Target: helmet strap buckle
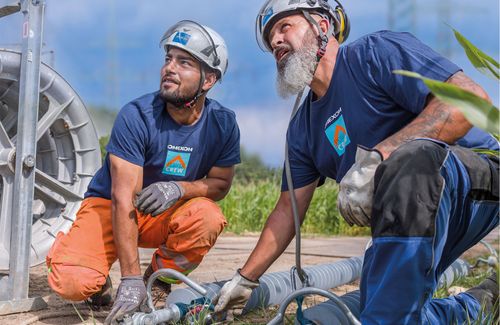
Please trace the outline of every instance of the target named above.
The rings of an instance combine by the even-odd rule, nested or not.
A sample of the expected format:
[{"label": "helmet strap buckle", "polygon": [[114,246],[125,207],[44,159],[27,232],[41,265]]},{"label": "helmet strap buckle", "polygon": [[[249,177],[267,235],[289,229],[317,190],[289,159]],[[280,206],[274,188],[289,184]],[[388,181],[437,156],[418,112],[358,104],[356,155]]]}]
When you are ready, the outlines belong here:
[{"label": "helmet strap buckle", "polygon": [[317,59],[318,61],[324,56],[326,52],[326,48],[328,44],[329,39],[324,33],[323,35],[318,37],[319,43],[319,47],[317,53]]},{"label": "helmet strap buckle", "polygon": [[305,10],[302,10],[303,15],[310,24],[310,25],[315,27],[318,31],[319,36],[318,37],[319,48],[317,52],[317,61],[319,62],[326,52],[326,48],[328,44],[329,40],[329,39],[328,35],[323,32],[320,25],[319,24],[310,14],[310,13]]}]

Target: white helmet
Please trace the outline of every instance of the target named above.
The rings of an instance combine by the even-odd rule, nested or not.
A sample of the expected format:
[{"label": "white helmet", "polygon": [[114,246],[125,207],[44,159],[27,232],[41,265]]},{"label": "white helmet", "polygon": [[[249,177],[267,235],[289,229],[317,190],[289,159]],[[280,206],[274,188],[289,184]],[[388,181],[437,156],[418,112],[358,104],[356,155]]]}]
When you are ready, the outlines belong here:
[{"label": "white helmet", "polygon": [[170,45],[186,51],[197,59],[218,72],[218,79],[220,80],[227,70],[228,62],[228,53],[226,45],[222,37],[216,32],[210,28],[189,20],[182,20],[167,30],[164,34],[160,42],[160,46],[167,52]]},{"label": "white helmet", "polygon": [[[256,37],[260,48],[265,51],[272,51],[268,38],[271,29],[275,22],[286,16],[299,13],[303,13],[307,20],[312,24],[317,25],[310,18],[309,13],[313,13],[318,14],[326,18],[330,21],[332,27],[330,33],[334,35],[341,44],[346,39],[349,33],[349,22],[341,4],[336,0],[337,5],[335,9],[330,6],[327,0],[267,0],[260,10],[256,20]],[[326,37],[331,36],[326,34]]]}]

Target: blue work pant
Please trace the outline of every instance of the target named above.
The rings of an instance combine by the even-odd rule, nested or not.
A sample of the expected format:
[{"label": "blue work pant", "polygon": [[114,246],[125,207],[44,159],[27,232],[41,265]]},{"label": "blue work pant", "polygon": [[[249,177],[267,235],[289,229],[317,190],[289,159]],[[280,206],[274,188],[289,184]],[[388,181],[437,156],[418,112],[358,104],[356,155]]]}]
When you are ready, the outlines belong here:
[{"label": "blue work pant", "polygon": [[432,299],[440,276],[448,266],[465,251],[477,243],[498,225],[498,160],[485,158],[467,149],[452,147],[431,140],[414,140],[395,151],[390,158],[380,165],[376,173],[373,209],[371,222],[373,245],[366,251],[361,280],[361,324],[460,324],[477,319],[481,307],[478,301],[467,293],[443,299]]}]

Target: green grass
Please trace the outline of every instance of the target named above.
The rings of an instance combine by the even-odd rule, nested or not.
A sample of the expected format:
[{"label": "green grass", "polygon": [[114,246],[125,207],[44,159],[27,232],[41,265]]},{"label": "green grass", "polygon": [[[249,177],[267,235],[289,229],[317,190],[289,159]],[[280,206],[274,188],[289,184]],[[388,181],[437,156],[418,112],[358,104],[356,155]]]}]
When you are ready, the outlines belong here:
[{"label": "green grass", "polygon": [[[241,147],[242,163],[236,166],[236,174],[229,194],[219,204],[228,222],[226,231],[238,234],[249,232],[260,232],[274,207],[280,194],[282,170],[265,166],[259,156],[247,152]],[[325,184],[317,189],[308,210],[302,229],[302,234],[333,235],[358,236],[370,236],[370,231],[368,227],[350,227],[341,216],[336,205],[338,190],[338,186],[333,180],[328,180]],[[99,138],[102,160],[106,154],[105,147],[109,140],[109,135]]]},{"label": "green grass", "polygon": [[[469,275],[465,277],[460,278],[453,282],[451,286],[456,286],[464,288],[469,289],[478,285],[486,279],[491,274],[488,267],[484,266],[472,269]],[[485,306],[482,307],[479,313],[478,320],[467,320],[466,325],[489,325],[498,324],[492,320],[492,314],[496,314],[499,307],[497,303],[493,308],[493,312],[486,316]],[[449,297],[448,289],[451,287],[443,287],[435,291],[433,298],[444,298]],[[476,258],[467,262],[473,264],[476,259]],[[498,282],[499,269],[496,269],[497,275],[497,280]],[[486,258],[488,256],[482,256]]]},{"label": "green grass", "polygon": [[[228,223],[227,231],[238,234],[246,232],[260,232],[262,229],[268,216],[274,208],[280,193],[280,178],[276,175],[275,177],[257,181],[253,181],[247,182],[241,181],[236,177],[230,192],[225,199],[219,202],[222,210],[227,219]],[[369,228],[354,227],[350,227],[341,216],[336,205],[338,190],[338,186],[334,181],[329,181],[316,190],[314,196],[307,212],[305,221],[302,227],[302,232],[308,234],[335,235],[345,235],[349,236],[364,235],[370,235]]]},{"label": "green grass", "polygon": [[[456,286],[461,287],[468,289],[478,285],[490,275],[482,269],[473,269],[470,275],[460,278],[453,282],[452,286]],[[449,296],[448,289],[451,287],[443,287],[439,289],[434,293],[434,298],[445,298]]]}]

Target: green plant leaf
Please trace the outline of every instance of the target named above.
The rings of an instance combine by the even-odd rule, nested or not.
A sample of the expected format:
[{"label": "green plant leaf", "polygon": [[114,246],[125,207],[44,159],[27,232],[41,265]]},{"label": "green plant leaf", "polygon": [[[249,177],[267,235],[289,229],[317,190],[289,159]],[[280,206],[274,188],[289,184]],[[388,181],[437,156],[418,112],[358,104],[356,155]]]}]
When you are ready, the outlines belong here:
[{"label": "green plant leaf", "polygon": [[424,77],[417,73],[403,70],[395,70],[394,73],[410,77],[421,79],[436,97],[442,101],[458,108],[472,124],[488,132],[495,134],[499,134],[499,110],[494,105],[470,92],[464,90],[452,84],[438,81]]},{"label": "green plant leaf", "polygon": [[452,28],[454,33],[457,40],[463,48],[467,56],[474,67],[482,73],[497,80],[500,80],[500,75],[499,71],[500,67],[498,62],[494,59],[476,47],[472,43],[456,30]]},{"label": "green plant leaf", "polygon": [[494,156],[498,156],[499,152],[496,150],[480,149],[473,149],[473,151],[481,154],[486,154]]}]

